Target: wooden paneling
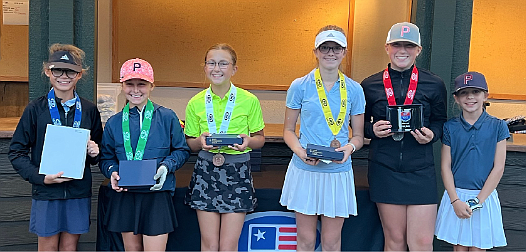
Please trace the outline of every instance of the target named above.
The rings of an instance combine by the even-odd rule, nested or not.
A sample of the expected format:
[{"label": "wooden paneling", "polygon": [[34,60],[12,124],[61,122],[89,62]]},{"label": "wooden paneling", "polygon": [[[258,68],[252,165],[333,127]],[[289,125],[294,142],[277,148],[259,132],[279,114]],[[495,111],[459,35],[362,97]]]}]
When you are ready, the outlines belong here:
[{"label": "wooden paneling", "polygon": [[[152,0],[146,4],[139,0],[114,0],[112,16],[113,24],[113,81],[117,83],[121,64],[128,59],[138,57],[149,61],[154,68],[156,82],[168,82],[172,84],[189,83],[202,83],[206,81],[203,70],[204,54],[210,46],[222,42],[231,44],[236,50],[238,57],[238,70],[232,80],[237,85],[250,85],[252,89],[282,90],[283,86],[288,86],[295,78],[305,75],[317,65],[313,51],[315,35],[321,27],[330,24],[338,25],[346,31],[354,19],[349,15],[350,5],[355,1],[339,0],[323,5],[309,0],[291,1],[271,0],[267,1],[249,0],[245,1],[227,0],[222,2],[182,0],[176,1]],[[347,69],[345,61],[342,69]]]},{"label": "wooden paneling", "polygon": [[28,82],[0,81],[0,107],[3,109],[0,109],[0,118],[13,117],[20,117],[29,101],[29,87]]},{"label": "wooden paneling", "polygon": [[[523,44],[526,39],[526,33],[524,27],[524,23],[526,23],[526,6],[523,0],[509,0],[505,1],[485,0],[474,0],[473,5],[471,38],[469,52],[469,70],[483,73],[487,79],[490,95],[493,93],[495,98],[501,97],[507,99],[526,100],[526,80],[522,72],[523,63],[526,56],[526,48]],[[499,40],[495,40],[495,35],[498,35]],[[491,44],[491,50],[487,47]]]},{"label": "wooden paneling", "polygon": [[[526,209],[526,186],[520,185],[510,185],[500,184],[497,188],[501,205],[506,207],[521,208]],[[524,221],[526,221],[526,214],[525,217]],[[521,176],[526,176],[524,174]]]},{"label": "wooden paneling", "polygon": [[526,247],[525,231],[515,230],[505,230],[506,237],[508,245],[504,247],[497,248],[493,248],[492,251],[525,251]]},{"label": "wooden paneling", "polygon": [[7,154],[0,154],[0,175],[11,174],[16,174],[16,173],[13,169],[9,160]]},{"label": "wooden paneling", "polygon": [[21,197],[5,198],[0,199],[0,223],[9,222],[29,221],[31,206],[31,197],[25,197],[19,196]]},{"label": "wooden paneling", "polygon": [[489,94],[488,98],[491,99],[510,100],[521,100],[526,101],[526,95],[524,94],[503,94],[493,93],[489,93]]},{"label": "wooden paneling", "polygon": [[[1,154],[7,154],[9,149],[10,140],[12,139],[8,138],[0,138],[0,152],[0,156],[2,156]],[[1,118],[0,120],[1,122]]]},{"label": "wooden paneling", "polygon": [[24,196],[31,197],[31,184],[23,179],[17,174],[2,174],[0,177],[0,198],[15,197],[20,197]]}]

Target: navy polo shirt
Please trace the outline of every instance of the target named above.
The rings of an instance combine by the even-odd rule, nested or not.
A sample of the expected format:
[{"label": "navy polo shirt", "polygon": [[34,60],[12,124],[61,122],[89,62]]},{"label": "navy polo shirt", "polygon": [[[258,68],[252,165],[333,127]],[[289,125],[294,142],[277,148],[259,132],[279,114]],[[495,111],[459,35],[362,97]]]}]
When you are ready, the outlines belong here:
[{"label": "navy polo shirt", "polygon": [[481,190],[493,167],[497,142],[510,137],[508,127],[504,121],[490,115],[485,110],[474,124],[472,125],[465,121],[461,114],[459,117],[451,119],[444,124],[442,142],[446,145],[451,147],[451,167],[454,178],[455,187],[466,189]]}]

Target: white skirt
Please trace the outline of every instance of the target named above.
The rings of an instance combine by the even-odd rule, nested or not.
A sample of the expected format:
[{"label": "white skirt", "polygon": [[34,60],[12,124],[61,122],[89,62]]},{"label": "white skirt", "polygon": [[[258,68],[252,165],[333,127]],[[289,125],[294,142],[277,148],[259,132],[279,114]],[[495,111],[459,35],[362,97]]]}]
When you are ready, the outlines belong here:
[{"label": "white skirt", "polygon": [[357,205],[356,201],[353,169],[344,172],[332,173],[312,172],[297,168],[292,161],[289,164],[280,200],[281,205],[286,206],[287,209],[307,215],[321,215],[332,218],[337,217],[342,217],[347,218],[351,215],[357,215]]},{"label": "white skirt", "polygon": [[[482,208],[474,211],[469,219],[460,219],[456,215],[447,191],[445,191],[441,201],[436,222],[435,233],[438,239],[442,240],[454,245],[460,245],[468,247],[476,247],[482,249],[490,249],[494,247],[499,247],[507,245],[503,227],[501,209],[497,191],[495,189],[485,201]],[[472,190],[456,188],[457,195],[461,201],[465,202],[469,199],[475,198],[481,190]]]}]

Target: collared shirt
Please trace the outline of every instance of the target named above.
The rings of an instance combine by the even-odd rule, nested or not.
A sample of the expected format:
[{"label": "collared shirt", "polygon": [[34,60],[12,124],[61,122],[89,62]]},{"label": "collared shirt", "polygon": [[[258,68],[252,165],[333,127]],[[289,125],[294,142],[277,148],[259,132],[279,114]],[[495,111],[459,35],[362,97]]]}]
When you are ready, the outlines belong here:
[{"label": "collared shirt", "polygon": [[[299,141],[304,149],[308,143],[325,146],[329,146],[334,137],[326,121],[319,99],[315,84],[314,69],[308,74],[293,81],[287,92],[286,106],[291,109],[300,109],[300,134]],[[347,91],[347,109],[343,126],[335,137],[340,142],[342,146],[348,143],[349,137],[349,126],[350,116],[365,113],[365,99],[363,91],[361,87],[358,83],[345,76],[345,80]],[[323,172],[338,172],[347,171],[352,168],[350,157],[344,164],[337,164],[333,162],[326,164],[322,162],[315,166],[305,164],[298,156],[294,154],[292,160],[298,168],[310,171]],[[339,85],[335,84],[330,90],[325,90],[329,105],[334,119],[338,117],[341,101]]]},{"label": "collared shirt", "polygon": [[72,106],[73,107],[76,103],[76,97],[73,97],[73,98],[65,102],[61,102],[62,105],[64,109],[65,113],[68,113]]},{"label": "collared shirt", "polygon": [[[231,116],[231,120],[227,132],[229,134],[244,134],[248,135],[260,131],[265,127],[260,104],[258,98],[250,92],[238,87],[234,87],[237,91],[235,105]],[[184,131],[187,136],[194,137],[198,137],[204,132],[209,132],[205,103],[206,88],[191,98],[186,108],[185,128]],[[223,118],[228,99],[228,94],[222,98],[215,94],[211,91],[214,118]],[[245,153],[251,150],[249,147],[243,153],[223,146],[221,153],[234,154],[238,154]],[[216,121],[216,128],[219,129],[221,125],[221,121]],[[209,151],[216,153],[217,149]]]},{"label": "collared shirt", "polygon": [[455,187],[466,189],[481,190],[493,167],[497,143],[505,139],[509,138],[510,134],[507,126],[505,122],[488,114],[485,110],[473,125],[465,121],[461,113],[459,117],[451,119],[444,124],[444,132],[442,142],[446,145],[451,147],[451,167],[454,178]]}]

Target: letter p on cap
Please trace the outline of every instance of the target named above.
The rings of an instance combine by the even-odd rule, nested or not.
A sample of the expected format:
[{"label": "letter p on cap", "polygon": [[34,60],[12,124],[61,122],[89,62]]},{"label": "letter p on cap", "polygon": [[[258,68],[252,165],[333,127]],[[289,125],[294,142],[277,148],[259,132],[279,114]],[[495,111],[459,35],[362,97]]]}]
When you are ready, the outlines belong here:
[{"label": "letter p on cap", "polygon": [[401,32],[400,36],[403,37],[404,37],[404,33],[409,33],[410,31],[410,27],[408,26],[404,26],[406,25],[402,26]]},{"label": "letter p on cap", "polygon": [[133,66],[133,71],[136,71],[136,69],[140,69],[141,68],[141,64],[137,62],[135,62]]},{"label": "letter p on cap", "polygon": [[473,75],[471,74],[466,74],[464,78],[464,84],[467,85],[468,81],[472,80],[473,79]]}]

